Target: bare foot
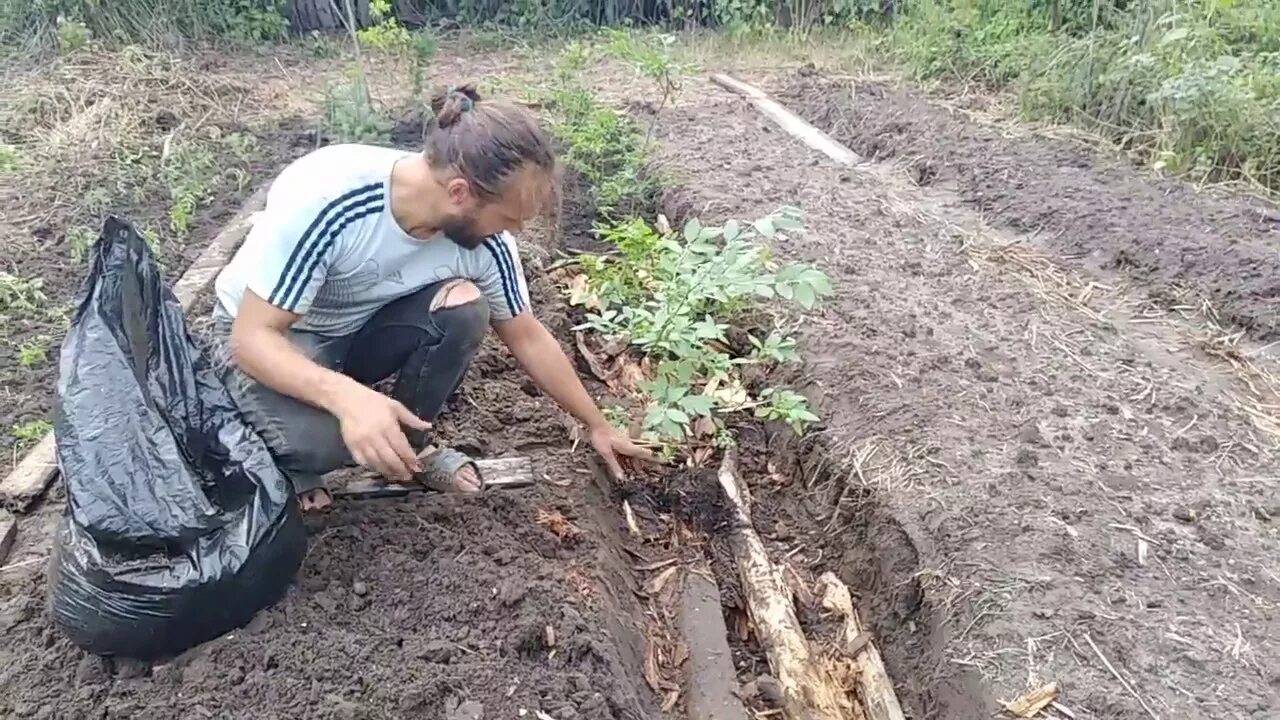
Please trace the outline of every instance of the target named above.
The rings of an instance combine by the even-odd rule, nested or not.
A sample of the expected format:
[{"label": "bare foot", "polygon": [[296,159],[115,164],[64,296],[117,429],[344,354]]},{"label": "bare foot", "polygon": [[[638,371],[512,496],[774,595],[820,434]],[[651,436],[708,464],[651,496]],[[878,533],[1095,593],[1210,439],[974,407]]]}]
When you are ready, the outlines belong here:
[{"label": "bare foot", "polygon": [[322,488],[318,488],[300,494],[299,497],[301,508],[304,513],[317,513],[327,511],[332,503],[331,497],[327,490]]},{"label": "bare foot", "polygon": [[[479,492],[481,488],[479,476],[476,470],[473,466],[468,465],[461,468],[451,477],[451,490],[455,492],[472,493]],[[417,455],[421,458],[425,458],[438,450],[434,446],[429,446]]]}]

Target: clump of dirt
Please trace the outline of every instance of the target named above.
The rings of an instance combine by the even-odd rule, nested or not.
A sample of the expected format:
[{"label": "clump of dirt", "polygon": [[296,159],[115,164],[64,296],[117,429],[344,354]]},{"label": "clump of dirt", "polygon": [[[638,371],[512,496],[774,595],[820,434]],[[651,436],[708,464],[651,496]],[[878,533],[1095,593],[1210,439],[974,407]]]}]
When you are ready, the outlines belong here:
[{"label": "clump of dirt", "polygon": [[1280,239],[1280,213],[1274,205],[1258,200],[1197,192],[1185,183],[1145,177],[1129,164],[1112,160],[1077,143],[1032,136],[1013,137],[990,126],[976,123],[897,88],[873,82],[850,83],[802,73],[778,83],[772,92],[788,107],[870,160],[901,159],[919,185],[948,185],[983,214],[1018,232],[1031,233],[1049,248],[1087,264],[1126,275],[1143,284],[1162,304],[1200,306],[1197,296],[1212,303],[1221,319],[1239,326],[1261,341],[1280,339],[1280,316],[1275,305],[1280,292],[1280,263],[1275,252]]}]

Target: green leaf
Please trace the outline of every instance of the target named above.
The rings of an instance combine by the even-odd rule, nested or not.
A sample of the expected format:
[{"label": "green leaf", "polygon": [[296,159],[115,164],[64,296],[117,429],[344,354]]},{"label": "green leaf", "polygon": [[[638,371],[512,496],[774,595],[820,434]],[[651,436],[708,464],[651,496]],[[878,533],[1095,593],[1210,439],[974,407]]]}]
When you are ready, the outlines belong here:
[{"label": "green leaf", "polygon": [[1166,32],[1159,42],[1163,45],[1181,40],[1187,37],[1190,33],[1190,29],[1186,27],[1179,27]]},{"label": "green leaf", "polygon": [[816,297],[812,288],[808,285],[801,284],[794,288],[795,299],[807,310],[812,308],[816,301]]},{"label": "green leaf", "polygon": [[698,239],[702,231],[702,226],[698,219],[695,218],[688,221],[684,227],[684,237],[686,241],[691,243]]},{"label": "green leaf", "polygon": [[741,231],[738,221],[731,219],[724,224],[723,231],[723,237],[726,242],[731,242],[737,239]]},{"label": "green leaf", "polygon": [[714,399],[708,396],[699,394],[694,394],[685,397],[680,402],[681,407],[694,415],[703,416],[710,415],[715,407],[715,403]]},{"label": "green leaf", "polygon": [[691,421],[690,416],[684,411],[678,408],[672,407],[668,407],[665,411],[666,417],[673,422],[683,425]]},{"label": "green leaf", "polygon": [[754,222],[753,226],[759,234],[767,238],[773,237],[775,233],[775,228],[773,218],[766,217]]}]

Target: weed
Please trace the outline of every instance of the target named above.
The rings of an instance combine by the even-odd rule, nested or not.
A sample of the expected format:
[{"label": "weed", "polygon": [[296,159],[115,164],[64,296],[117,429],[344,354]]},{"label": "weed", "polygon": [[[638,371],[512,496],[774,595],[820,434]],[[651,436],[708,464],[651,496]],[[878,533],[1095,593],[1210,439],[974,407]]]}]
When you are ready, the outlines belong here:
[{"label": "weed", "polygon": [[754,409],[756,416],[783,421],[799,433],[816,420],[802,395],[769,387],[753,395],[741,373],[746,366],[765,366],[796,361],[795,342],[776,328],[764,338],[751,337],[749,351],[732,348],[727,335],[732,323],[780,301],[789,301],[808,309],[833,291],[826,275],[807,265],[779,265],[760,240],[803,230],[803,213],[787,206],[775,213],[746,224],[732,220],[719,227],[704,226],[696,219],[688,221],[681,235],[660,232],[637,217],[601,228],[600,235],[619,249],[619,257],[582,256],[578,262],[585,278],[570,295],[570,303],[591,308],[580,328],[623,339],[651,361],[653,377],[638,384],[649,404],[642,424],[648,437],[667,446],[697,438],[725,438],[723,418],[733,413]]},{"label": "weed", "polygon": [[326,93],[325,108],[325,124],[327,133],[339,142],[382,143],[389,139],[392,123],[385,115],[374,108],[363,73],[358,68],[349,73],[348,82],[330,87]]},{"label": "weed", "polygon": [[20,447],[27,447],[40,441],[49,433],[53,431],[53,425],[46,420],[35,420],[13,426],[12,434],[16,441],[16,445]]},{"label": "weed", "polygon": [[0,313],[8,313],[12,311],[32,311],[47,302],[47,298],[43,291],[43,280],[39,278],[22,278],[0,270]]},{"label": "weed", "polygon": [[1143,155],[1158,169],[1192,176],[1194,180],[1239,179],[1280,190],[1280,42],[1280,6],[1269,0],[1240,0],[1188,3],[1160,0],[1142,3],[1097,2],[997,3],[984,0],[922,0],[910,6],[881,41],[922,78],[949,78],[1017,89],[1025,116],[1083,126]]},{"label": "weed", "polygon": [[551,129],[563,146],[562,159],[567,166],[581,174],[590,186],[597,212],[603,217],[615,219],[633,214],[656,189],[656,182],[645,173],[646,147],[639,128],[633,119],[598,103],[577,79],[591,57],[590,47],[576,42],[569,44],[562,52],[554,69],[555,83],[546,100],[551,113]]},{"label": "weed", "polygon": [[172,151],[162,158],[161,172],[170,194],[171,201],[169,211],[171,229],[179,237],[185,236],[189,230],[197,207],[211,199],[217,168],[213,154],[206,144],[192,140],[175,142],[171,145]]},{"label": "weed", "polygon": [[21,159],[17,147],[8,144],[0,143],[0,174],[15,172],[19,171],[22,167]]},{"label": "weed", "polygon": [[18,352],[19,363],[24,367],[30,369],[44,362],[47,358],[49,342],[48,338],[42,336],[22,343],[19,347]]},{"label": "weed", "polygon": [[92,246],[97,238],[97,234],[93,229],[83,225],[76,225],[69,228],[66,233],[66,238],[72,258],[78,263],[84,263],[87,259]]},{"label": "weed", "polygon": [[373,24],[356,32],[358,41],[363,45],[384,51],[400,51],[408,49],[412,43],[412,34],[396,19],[391,0],[370,0],[369,9]]}]

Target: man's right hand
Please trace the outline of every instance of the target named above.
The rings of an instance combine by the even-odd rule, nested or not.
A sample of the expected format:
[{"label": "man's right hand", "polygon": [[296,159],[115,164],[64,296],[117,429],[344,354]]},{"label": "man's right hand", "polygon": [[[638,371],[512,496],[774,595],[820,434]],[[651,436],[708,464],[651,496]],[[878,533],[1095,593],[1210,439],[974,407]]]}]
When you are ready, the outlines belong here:
[{"label": "man's right hand", "polygon": [[334,414],[340,422],[343,439],[354,460],[362,466],[374,469],[386,477],[398,482],[409,482],[415,472],[421,472],[422,468],[401,426],[423,431],[430,429],[430,424],[415,415],[399,402],[375,390],[351,380],[332,404]]}]

